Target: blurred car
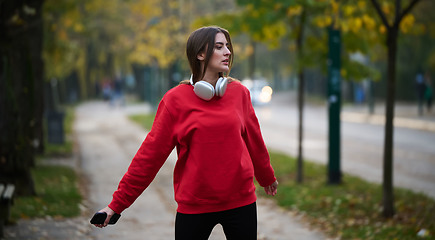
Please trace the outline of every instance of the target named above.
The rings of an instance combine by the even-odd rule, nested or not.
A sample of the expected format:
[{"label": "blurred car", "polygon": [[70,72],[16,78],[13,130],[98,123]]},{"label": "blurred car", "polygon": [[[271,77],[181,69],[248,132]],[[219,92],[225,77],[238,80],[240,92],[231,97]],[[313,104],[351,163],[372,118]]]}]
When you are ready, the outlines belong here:
[{"label": "blurred car", "polygon": [[258,79],[256,80],[246,79],[240,82],[249,89],[251,97],[252,104],[255,105],[265,105],[269,103],[271,101],[273,90],[269,85],[267,81]]}]

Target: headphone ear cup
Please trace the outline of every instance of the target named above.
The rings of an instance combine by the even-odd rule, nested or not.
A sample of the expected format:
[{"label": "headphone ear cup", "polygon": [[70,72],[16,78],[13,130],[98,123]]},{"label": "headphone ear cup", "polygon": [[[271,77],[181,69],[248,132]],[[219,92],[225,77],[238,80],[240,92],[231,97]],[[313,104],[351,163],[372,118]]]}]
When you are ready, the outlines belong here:
[{"label": "headphone ear cup", "polygon": [[194,86],[194,91],[196,95],[202,99],[207,101],[211,99],[212,99],[215,94],[215,90],[211,84],[205,81],[198,81]]},{"label": "headphone ear cup", "polygon": [[217,96],[222,97],[224,94],[226,90],[228,82],[228,79],[226,78],[220,77],[217,82],[216,85],[216,94]]}]

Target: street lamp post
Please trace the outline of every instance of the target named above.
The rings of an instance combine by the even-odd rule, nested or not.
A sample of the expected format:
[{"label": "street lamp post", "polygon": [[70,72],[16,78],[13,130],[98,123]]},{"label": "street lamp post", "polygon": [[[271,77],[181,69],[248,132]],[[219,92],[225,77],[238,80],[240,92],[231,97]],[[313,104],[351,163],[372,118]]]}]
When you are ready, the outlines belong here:
[{"label": "street lamp post", "polygon": [[328,170],[328,184],[341,184],[340,156],[340,121],[341,99],[341,79],[340,72],[341,64],[340,60],[341,44],[341,38],[340,31],[332,28],[331,26],[328,30],[329,40],[328,67],[328,99],[329,121],[329,147]]}]

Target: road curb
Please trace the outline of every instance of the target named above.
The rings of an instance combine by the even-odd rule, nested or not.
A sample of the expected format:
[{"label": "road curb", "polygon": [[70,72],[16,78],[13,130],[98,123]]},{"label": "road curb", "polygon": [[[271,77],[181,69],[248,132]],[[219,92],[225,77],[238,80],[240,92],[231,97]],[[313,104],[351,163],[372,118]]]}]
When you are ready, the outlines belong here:
[{"label": "road curb", "polygon": [[[373,115],[366,114],[353,112],[342,112],[340,117],[342,121],[348,122],[359,123],[365,123],[384,126],[385,124],[385,116],[373,114]],[[430,131],[435,132],[435,122],[407,118],[399,117],[395,117],[393,121],[394,126],[397,127],[407,128],[420,130],[425,131]]]}]

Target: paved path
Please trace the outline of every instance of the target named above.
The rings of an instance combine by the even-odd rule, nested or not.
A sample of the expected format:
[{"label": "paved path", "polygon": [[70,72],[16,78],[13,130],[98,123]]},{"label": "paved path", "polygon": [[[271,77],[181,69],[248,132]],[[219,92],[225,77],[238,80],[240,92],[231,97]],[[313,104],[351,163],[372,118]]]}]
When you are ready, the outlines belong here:
[{"label": "paved path", "polygon": [[[111,195],[115,189],[120,179],[125,172],[131,160],[147,133],[142,128],[128,120],[126,115],[136,111],[145,112],[144,106],[120,108],[110,108],[102,102],[93,102],[78,106],[76,115],[77,119],[75,128],[80,149],[82,168],[89,181],[89,209],[98,210],[107,205],[111,199]],[[145,235],[154,240],[162,239],[173,239],[174,231],[174,218],[176,211],[176,205],[173,199],[172,174],[177,155],[173,152],[168,159],[149,188],[144,192],[132,206],[123,213],[120,220],[115,226],[111,226],[104,229],[93,229],[91,233],[92,239],[143,239]],[[312,240],[325,238],[322,234],[309,229],[297,218],[284,211],[268,199],[260,199],[258,203],[259,227],[259,239],[269,240],[300,239]],[[225,239],[222,230],[219,226],[214,230],[210,239]]]},{"label": "paved path", "polygon": [[[110,108],[105,102],[91,102],[80,105],[76,110],[75,135],[78,145],[78,156],[70,159],[65,159],[64,163],[77,169],[80,174],[84,191],[88,193],[82,207],[83,211],[82,216],[70,219],[52,218],[25,220],[19,220],[15,226],[7,226],[5,230],[6,240],[24,239],[31,240],[64,240],[103,240],[110,239],[137,240],[141,239],[164,240],[174,239],[174,219],[176,211],[176,204],[173,198],[172,173],[176,157],[174,151],[170,156],[151,185],[130,208],[124,211],[121,218],[117,224],[103,229],[95,228],[89,224],[89,220],[94,211],[101,209],[109,203],[112,194],[138,148],[146,135],[146,131],[126,118],[128,114],[150,111],[146,105],[129,106],[124,108]],[[322,233],[309,229],[308,225],[301,218],[283,210],[270,199],[258,199],[258,240],[312,240],[327,239]],[[222,229],[218,224],[213,231],[210,240],[218,240],[225,239]]]}]

